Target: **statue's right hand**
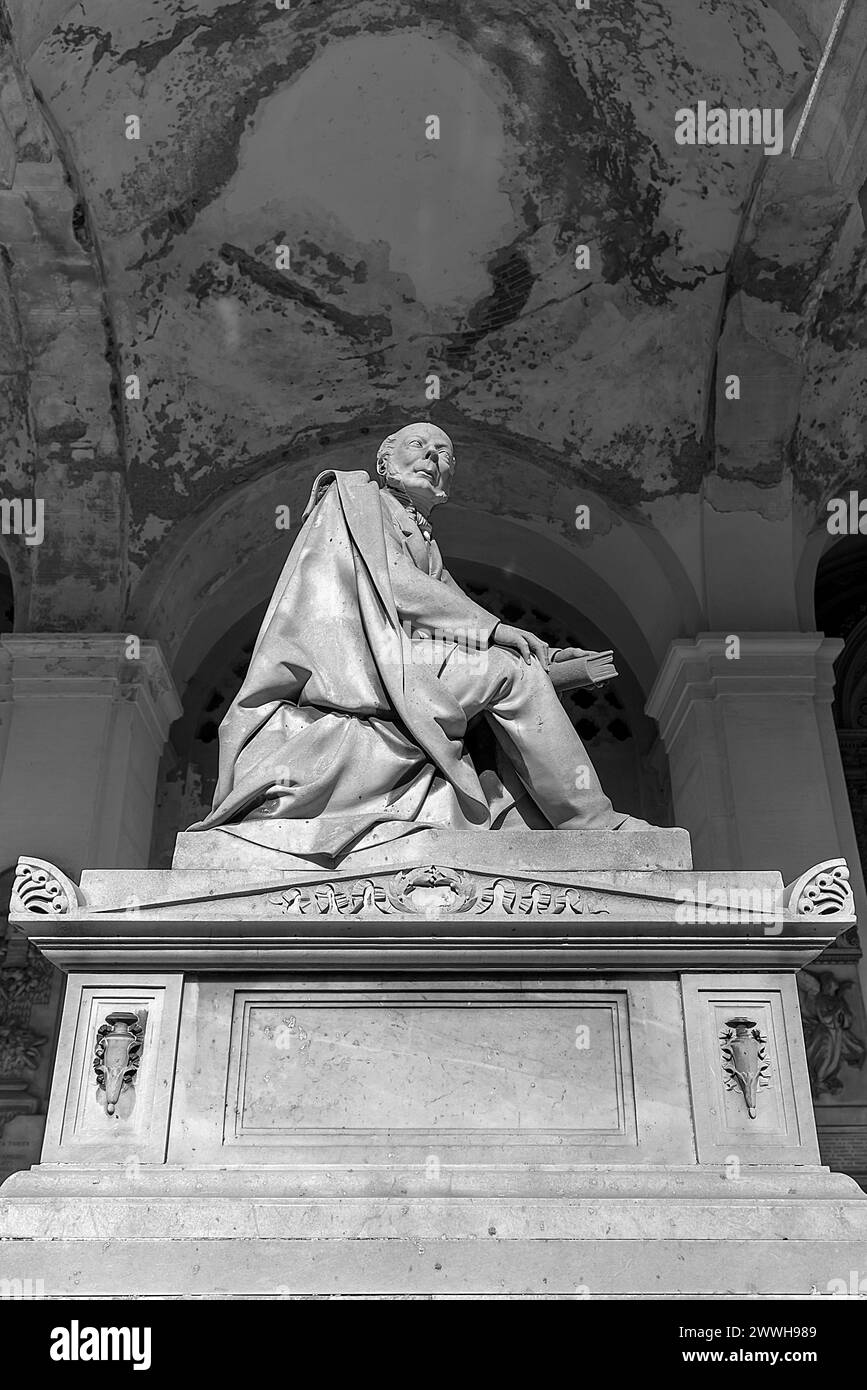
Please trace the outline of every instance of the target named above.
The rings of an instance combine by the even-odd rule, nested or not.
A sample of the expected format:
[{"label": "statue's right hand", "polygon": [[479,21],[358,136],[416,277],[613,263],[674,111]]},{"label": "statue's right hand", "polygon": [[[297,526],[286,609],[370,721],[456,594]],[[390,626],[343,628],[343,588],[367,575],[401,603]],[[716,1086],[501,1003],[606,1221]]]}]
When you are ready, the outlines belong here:
[{"label": "statue's right hand", "polygon": [[514,650],[528,665],[534,656],[539,660],[545,670],[549,668],[549,655],[548,646],[533,633],[500,622],[492,632],[490,640],[492,644]]}]

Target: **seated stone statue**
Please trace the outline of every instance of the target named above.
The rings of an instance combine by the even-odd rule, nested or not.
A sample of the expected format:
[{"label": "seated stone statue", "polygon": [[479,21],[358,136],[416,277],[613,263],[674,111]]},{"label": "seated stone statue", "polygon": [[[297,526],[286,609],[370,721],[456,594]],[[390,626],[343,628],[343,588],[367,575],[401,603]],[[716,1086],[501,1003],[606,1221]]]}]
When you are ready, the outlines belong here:
[{"label": "seated stone statue", "polygon": [[[492,830],[522,826],[538,829],[645,830],[648,823],[614,810],[551,683],[549,663],[582,655],[573,649],[550,651],[535,634],[507,625],[473,601],[447,573],[428,518],[448,497],[455,466],[453,444],[442,430],[428,423],[410,425],[385,439],[377,455],[378,486],[365,471],[321,473],[314,483],[302,530],[293,546],[266,612],[245,680],[220,727],[220,768],[212,812],[192,830],[266,819],[292,822],[287,848],[302,855],[339,856],[419,829]],[[467,725],[479,713],[490,723],[501,751],[497,770],[477,771],[466,746]]]}]

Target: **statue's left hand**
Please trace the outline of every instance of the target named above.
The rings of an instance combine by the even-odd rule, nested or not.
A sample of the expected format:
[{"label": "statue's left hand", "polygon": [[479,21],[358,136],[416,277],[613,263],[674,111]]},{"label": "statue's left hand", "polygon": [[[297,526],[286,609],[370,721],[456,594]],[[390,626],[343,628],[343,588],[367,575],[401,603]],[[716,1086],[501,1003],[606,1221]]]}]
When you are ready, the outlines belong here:
[{"label": "statue's left hand", "polygon": [[499,622],[493,631],[490,640],[492,644],[502,646],[514,650],[528,665],[535,655],[546,671],[549,665],[549,655],[548,646],[531,632]]}]

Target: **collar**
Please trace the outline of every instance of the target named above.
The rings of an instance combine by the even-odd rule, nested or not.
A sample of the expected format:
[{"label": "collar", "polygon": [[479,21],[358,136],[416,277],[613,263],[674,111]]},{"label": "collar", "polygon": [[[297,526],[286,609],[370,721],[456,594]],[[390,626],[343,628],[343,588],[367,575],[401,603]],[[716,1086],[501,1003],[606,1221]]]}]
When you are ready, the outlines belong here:
[{"label": "collar", "polygon": [[402,506],[429,544],[432,539],[432,528],[430,520],[413,504],[407,494],[392,486],[387,484],[385,490]]}]

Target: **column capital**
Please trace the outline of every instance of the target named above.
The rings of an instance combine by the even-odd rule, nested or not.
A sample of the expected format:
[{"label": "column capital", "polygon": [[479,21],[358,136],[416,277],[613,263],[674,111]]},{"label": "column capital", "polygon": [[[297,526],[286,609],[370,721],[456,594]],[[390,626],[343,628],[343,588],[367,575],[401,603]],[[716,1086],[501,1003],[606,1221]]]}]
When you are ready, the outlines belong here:
[{"label": "column capital", "polygon": [[162,744],[172,722],[182,714],[182,705],[159,643],[122,633],[61,633],[39,632],[0,635],[0,685],[5,685],[11,700],[46,700],[85,696],[100,697],[137,704],[151,725],[156,739]]},{"label": "column capital", "polygon": [[[834,696],[834,663],[844,646],[842,639],[825,637],[822,633],[784,632],[716,633],[698,633],[695,638],[678,638],[670,644],[646,703],[646,713],[658,722],[663,741],[668,747],[690,706],[697,701],[709,701],[728,696],[808,696],[816,701],[830,703]],[[726,655],[735,637],[739,644],[737,656]]]}]

